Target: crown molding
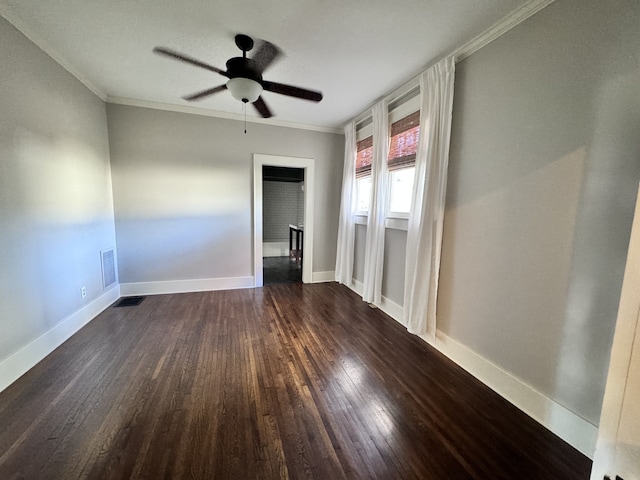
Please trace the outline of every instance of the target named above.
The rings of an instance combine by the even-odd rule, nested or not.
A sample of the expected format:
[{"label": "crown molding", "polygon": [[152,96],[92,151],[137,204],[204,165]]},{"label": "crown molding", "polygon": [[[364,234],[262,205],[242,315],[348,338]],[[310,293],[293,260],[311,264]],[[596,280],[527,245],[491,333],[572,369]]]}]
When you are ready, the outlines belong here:
[{"label": "crown molding", "polygon": [[506,16],[500,21],[471,40],[459,48],[452,54],[455,58],[456,63],[458,63],[492,42],[506,33],[524,21],[555,1],[556,0],[530,0]]},{"label": "crown molding", "polygon": [[0,6],[0,15],[12,25],[28,39],[38,47],[58,64],[63,68],[103,101],[106,101],[107,95],[69,62],[47,41],[40,35],[30,28],[16,15],[15,15],[5,7]]},{"label": "crown molding", "polygon": [[[145,108],[182,113],[213,117],[245,122],[244,115],[225,112],[195,107],[143,100],[113,96],[106,97],[106,103]],[[343,134],[343,129],[339,128],[319,126],[282,121],[271,119],[265,119],[257,117],[246,117],[247,122],[280,127],[322,132],[321,133]]]},{"label": "crown molding", "polygon": [[419,79],[421,74],[442,59],[450,56],[454,57],[456,63],[460,62],[506,33],[556,0],[531,0],[514,10],[492,26],[458,48],[449,54],[440,56],[428,62],[423,69],[409,80],[377,100],[358,115],[352,119],[358,124],[371,117],[371,110],[378,101],[385,99],[390,102],[398,99],[407,93],[412,89],[419,85]]}]

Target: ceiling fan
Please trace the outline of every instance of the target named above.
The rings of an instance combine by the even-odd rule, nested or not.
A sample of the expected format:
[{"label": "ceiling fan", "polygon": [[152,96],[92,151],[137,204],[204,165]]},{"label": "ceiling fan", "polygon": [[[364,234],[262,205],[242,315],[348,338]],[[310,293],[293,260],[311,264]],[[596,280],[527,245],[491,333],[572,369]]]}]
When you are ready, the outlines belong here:
[{"label": "ceiling fan", "polygon": [[297,98],[318,102],[324,97],[321,92],[264,80],[262,74],[281,54],[280,49],[271,43],[266,41],[261,42],[257,51],[253,58],[247,58],[247,52],[253,50],[254,42],[252,38],[243,34],[237,34],[235,38],[235,43],[242,52],[242,57],[233,57],[226,62],[226,71],[218,68],[186,55],[164,47],[156,47],[152,50],[158,54],[164,55],[217,73],[229,79],[225,84],[210,88],[181,98],[190,101],[198,100],[228,89],[234,98],[245,103],[252,103],[260,115],[264,118],[271,118],[273,114],[261,96],[263,91],[267,91]]}]

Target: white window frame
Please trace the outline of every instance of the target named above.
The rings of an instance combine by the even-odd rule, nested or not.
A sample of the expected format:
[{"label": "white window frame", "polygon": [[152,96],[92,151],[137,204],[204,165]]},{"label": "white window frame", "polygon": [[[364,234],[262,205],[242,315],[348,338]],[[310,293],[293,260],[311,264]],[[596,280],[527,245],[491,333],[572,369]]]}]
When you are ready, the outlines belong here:
[{"label": "white window frame", "polygon": [[[403,219],[408,219],[410,212],[406,212],[394,211],[390,208],[393,183],[391,180],[391,176],[393,175],[393,171],[388,171],[389,176],[387,202],[386,218]],[[411,167],[405,167],[396,171],[399,171],[412,168],[415,173],[415,166]],[[412,188],[415,188],[415,174],[414,177],[414,184]],[[413,189],[412,192],[413,195]]]},{"label": "white window frame", "polygon": [[[409,212],[394,212],[390,210],[390,205],[392,182],[387,182],[389,183],[388,187],[386,219],[385,226],[389,228],[407,231],[408,227]],[[420,95],[416,95],[392,110],[389,114],[389,123],[390,127],[394,123],[402,119],[415,112],[420,110]],[[389,167],[385,162],[385,167]],[[415,188],[415,180],[414,184],[413,188]]]},{"label": "white window frame", "polygon": [[[373,124],[369,123],[356,131],[356,143],[368,137],[373,135]],[[356,220],[356,224],[360,224],[367,225],[368,221],[368,210],[360,210],[355,212]]]}]

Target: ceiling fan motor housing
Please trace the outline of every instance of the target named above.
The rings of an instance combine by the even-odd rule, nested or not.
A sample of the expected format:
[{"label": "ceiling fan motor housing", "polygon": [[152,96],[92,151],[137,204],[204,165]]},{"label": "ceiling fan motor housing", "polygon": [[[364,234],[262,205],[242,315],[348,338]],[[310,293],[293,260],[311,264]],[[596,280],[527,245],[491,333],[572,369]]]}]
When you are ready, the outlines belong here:
[{"label": "ceiling fan motor housing", "polygon": [[226,62],[228,77],[227,88],[232,94],[234,98],[245,103],[254,103],[262,93],[262,77],[258,69],[258,64],[254,61],[245,57],[234,57]]},{"label": "ceiling fan motor housing", "polygon": [[226,63],[228,78],[233,78],[240,77],[249,79],[261,83],[262,81],[262,76],[259,72],[259,65],[252,59],[240,57],[236,57],[229,59]]}]

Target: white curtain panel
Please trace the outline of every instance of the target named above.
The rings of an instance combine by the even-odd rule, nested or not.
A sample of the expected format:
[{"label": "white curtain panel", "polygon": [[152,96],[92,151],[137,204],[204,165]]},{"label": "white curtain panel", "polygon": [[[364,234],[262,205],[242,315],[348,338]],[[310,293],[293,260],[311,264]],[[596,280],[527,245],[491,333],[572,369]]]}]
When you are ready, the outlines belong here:
[{"label": "white curtain panel", "polygon": [[388,158],[389,144],[388,108],[386,99],[373,106],[372,116],[373,122],[373,143],[371,199],[369,208],[366,241],[363,289],[363,300],[370,303],[379,304],[381,299],[384,251],[385,223],[388,189],[388,172],[386,164]]},{"label": "white curtain panel", "polygon": [[354,248],[355,229],[354,216],[356,208],[355,179],[356,145],[356,135],[355,122],[353,121],[344,127],[345,135],[345,152],[343,173],[341,204],[339,218],[338,237],[335,274],[335,278],[336,282],[350,286],[353,278]]},{"label": "white curtain panel", "polygon": [[422,74],[420,79],[421,93],[421,111],[420,120],[421,130],[416,160],[416,170],[411,212],[409,217],[407,238],[404,301],[404,321],[409,332],[426,337],[429,341],[434,341],[436,332],[436,309],[444,215],[452,113],[455,66],[454,57],[443,60]]}]

